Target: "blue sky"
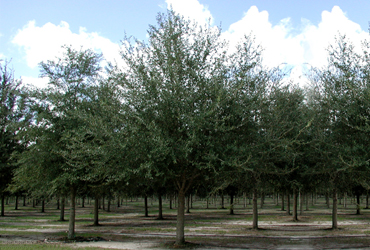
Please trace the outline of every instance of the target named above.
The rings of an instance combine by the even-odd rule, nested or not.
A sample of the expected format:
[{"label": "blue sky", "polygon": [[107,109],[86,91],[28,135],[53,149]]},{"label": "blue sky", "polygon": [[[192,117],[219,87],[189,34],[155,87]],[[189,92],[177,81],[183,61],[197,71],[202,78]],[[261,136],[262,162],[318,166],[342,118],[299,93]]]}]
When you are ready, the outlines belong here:
[{"label": "blue sky", "polygon": [[334,41],[334,37],[338,32],[345,33],[355,44],[359,44],[361,40],[369,38],[368,29],[370,1],[366,0],[347,1],[317,0],[262,0],[258,1],[246,0],[141,0],[62,0],[0,0],[0,59],[11,59],[11,65],[14,69],[16,78],[22,78],[24,82],[33,83],[39,86],[45,81],[38,79],[39,71],[37,64],[41,61],[52,59],[59,55],[61,45],[66,44],[88,47],[102,52],[107,59],[119,61],[119,45],[125,34],[134,36],[142,40],[146,40],[146,32],[148,25],[156,23],[156,16],[158,12],[165,12],[171,4],[175,11],[199,22],[211,19],[213,25],[221,26],[224,38],[230,40],[230,46],[235,45],[243,35],[252,33],[256,39],[265,49],[264,61],[267,66],[275,66],[281,63],[286,63],[294,68],[292,73],[297,80],[302,73],[302,65],[308,63],[314,66],[323,66],[326,62],[325,48]]}]

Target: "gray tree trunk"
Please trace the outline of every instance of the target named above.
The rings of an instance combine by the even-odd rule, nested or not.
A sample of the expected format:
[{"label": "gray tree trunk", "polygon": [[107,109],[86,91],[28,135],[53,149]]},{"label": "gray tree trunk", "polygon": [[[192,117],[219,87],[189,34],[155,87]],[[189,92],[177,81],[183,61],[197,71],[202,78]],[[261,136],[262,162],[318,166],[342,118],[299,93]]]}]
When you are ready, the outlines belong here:
[{"label": "gray tree trunk", "polygon": [[5,215],[5,196],[3,193],[1,196],[1,216],[4,217]]},{"label": "gray tree trunk", "polygon": [[338,229],[337,211],[337,192],[335,188],[333,190],[333,200],[332,217],[332,229]]},{"label": "gray tree trunk", "polygon": [[75,202],[76,198],[76,189],[73,187],[71,187],[71,197],[70,211],[69,222],[68,239],[71,240],[75,239],[75,214],[76,206]]},{"label": "gray tree trunk", "polygon": [[18,210],[18,196],[15,196],[15,210]]},{"label": "gray tree trunk", "polygon": [[65,221],[64,214],[65,216],[65,198],[64,195],[61,199],[60,210],[60,217],[59,221]]},{"label": "gray tree trunk", "polygon": [[143,216],[148,217],[149,217],[148,212],[148,198],[146,194],[144,198],[144,203],[145,215]]},{"label": "gray tree trunk", "polygon": [[99,210],[98,212],[99,206],[99,197],[97,196],[95,196],[94,209],[93,214],[94,212],[94,219],[93,226],[99,226]]},{"label": "gray tree trunk", "polygon": [[253,223],[252,228],[254,229],[258,229],[258,203],[257,199],[258,197],[257,188],[254,188],[253,191]]},{"label": "gray tree trunk", "polygon": [[175,244],[179,246],[179,245],[183,245],[185,242],[184,232],[185,220],[185,194],[184,190],[180,190],[178,194],[178,199],[177,218],[176,236],[176,240]]},{"label": "gray tree trunk", "polygon": [[160,194],[158,194],[158,209],[159,207],[158,214],[158,218],[156,219],[160,220],[163,220],[163,216],[162,205],[162,195]]},{"label": "gray tree trunk", "polygon": [[297,205],[298,201],[298,193],[296,189],[294,187],[293,192],[293,221],[298,221],[298,216],[297,212],[298,204]]}]

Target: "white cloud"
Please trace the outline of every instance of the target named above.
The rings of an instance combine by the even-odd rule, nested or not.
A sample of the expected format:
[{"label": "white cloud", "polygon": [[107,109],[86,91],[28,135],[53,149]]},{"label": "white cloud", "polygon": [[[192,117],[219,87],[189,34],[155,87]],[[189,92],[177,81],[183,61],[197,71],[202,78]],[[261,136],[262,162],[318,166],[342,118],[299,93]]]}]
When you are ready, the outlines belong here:
[{"label": "white cloud", "polygon": [[229,41],[231,47],[236,45],[244,35],[250,35],[255,36],[256,44],[260,44],[264,49],[263,58],[264,64],[270,67],[274,67],[284,63],[293,68],[291,73],[291,77],[294,81],[299,82],[305,81],[304,74],[304,69],[307,64],[317,67],[324,66],[327,62],[328,55],[326,50],[330,44],[334,44],[335,38],[338,34],[345,35],[355,44],[356,48],[360,48],[361,42],[369,37],[366,31],[361,30],[360,25],[350,20],[346,15],[338,6],[334,6],[331,12],[327,11],[322,11],[322,21],[316,26],[312,24],[307,20],[301,20],[301,29],[293,34],[293,24],[289,18],[283,19],[276,25],[272,25],[268,18],[268,11],[259,11],[256,6],[252,6],[244,15],[242,19],[230,25],[229,29],[223,33],[224,38]]},{"label": "white cloud", "polygon": [[38,78],[34,77],[22,76],[21,79],[23,84],[26,85],[31,85],[40,88],[46,88],[48,84],[49,80],[48,78]]},{"label": "white cloud", "polygon": [[205,23],[210,22],[210,24],[213,24],[213,19],[212,15],[208,9],[208,7],[203,5],[204,4],[200,4],[198,0],[185,0],[187,1],[179,0],[166,0],[168,10],[172,5],[172,9],[176,12],[185,17],[195,21],[201,24]]},{"label": "white cloud", "polygon": [[85,49],[90,48],[98,52],[102,52],[105,59],[109,61],[120,61],[121,59],[119,53],[120,46],[101,36],[97,32],[88,33],[85,28],[80,27],[79,33],[73,33],[70,29],[68,23],[63,21],[58,25],[47,23],[42,26],[36,26],[35,21],[31,21],[19,31],[11,42],[25,49],[27,65],[32,68],[35,68],[41,61],[52,60],[56,57],[60,57],[62,52],[61,45],[71,45],[78,50],[81,46]]}]

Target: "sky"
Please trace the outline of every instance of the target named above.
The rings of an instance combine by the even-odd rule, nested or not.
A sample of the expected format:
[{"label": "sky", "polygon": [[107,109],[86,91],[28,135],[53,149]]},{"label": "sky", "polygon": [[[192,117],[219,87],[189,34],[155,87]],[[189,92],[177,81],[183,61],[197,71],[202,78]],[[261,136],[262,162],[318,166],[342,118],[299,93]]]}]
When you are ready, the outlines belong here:
[{"label": "sky", "polygon": [[42,61],[52,60],[61,55],[61,46],[65,44],[78,48],[82,46],[103,53],[106,60],[120,63],[120,46],[125,36],[131,36],[146,41],[149,25],[156,25],[156,14],[165,12],[172,6],[174,11],[200,23],[210,21],[211,25],[221,27],[223,38],[229,41],[231,47],[235,46],[245,34],[255,37],[256,44],[260,44],[264,49],[263,62],[268,68],[283,65],[291,69],[291,78],[300,85],[306,81],[304,74],[307,66],[322,67],[327,63],[327,49],[330,44],[335,44],[335,36],[346,35],[358,49],[362,41],[369,38],[370,0],[298,0],[135,0],[7,0],[0,0],[0,60],[9,61],[14,71],[15,78],[20,79],[25,83],[45,87],[48,80],[39,78],[39,69],[38,64]]}]

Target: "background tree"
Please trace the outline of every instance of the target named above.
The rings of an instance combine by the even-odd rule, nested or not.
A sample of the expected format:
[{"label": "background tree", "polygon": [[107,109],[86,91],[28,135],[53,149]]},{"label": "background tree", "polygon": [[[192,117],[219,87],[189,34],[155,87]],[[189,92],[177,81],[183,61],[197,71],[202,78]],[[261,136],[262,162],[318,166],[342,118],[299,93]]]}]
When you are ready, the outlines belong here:
[{"label": "background tree", "polygon": [[314,69],[314,74],[313,81],[316,85],[316,103],[320,103],[318,109],[322,126],[321,130],[323,137],[322,143],[327,161],[322,161],[318,162],[320,167],[317,171],[325,172],[330,179],[332,184],[334,204],[333,205],[333,229],[337,228],[336,210],[337,190],[343,186],[343,184],[354,183],[350,186],[359,186],[368,187],[369,176],[368,171],[369,153],[367,149],[369,141],[369,128],[370,108],[369,68],[370,62],[369,57],[370,45],[365,41],[363,45],[363,51],[360,53],[355,52],[355,48],[348,40],[345,36],[339,36],[337,40],[337,44],[333,45],[328,49],[329,55],[329,64],[327,68],[319,69]]},{"label": "background tree", "polygon": [[15,80],[11,69],[9,69],[8,62],[2,63],[0,60],[0,185],[1,207],[1,216],[4,216],[4,202],[5,196],[8,192],[7,189],[13,178],[13,172],[16,167],[15,161],[12,157],[12,154],[23,151],[23,150],[28,141],[23,141],[18,138],[17,134],[21,133],[30,121],[32,115],[28,109],[28,92],[26,88],[22,87],[21,81]]}]

